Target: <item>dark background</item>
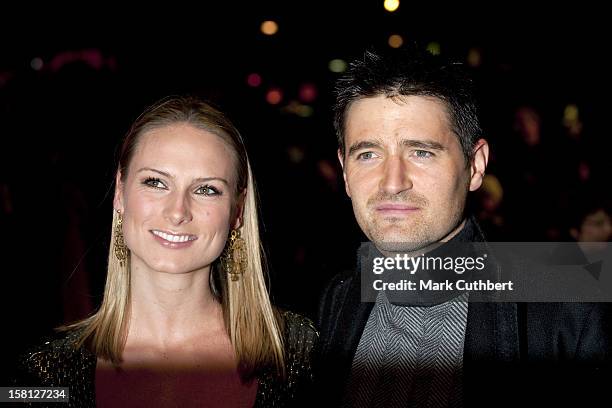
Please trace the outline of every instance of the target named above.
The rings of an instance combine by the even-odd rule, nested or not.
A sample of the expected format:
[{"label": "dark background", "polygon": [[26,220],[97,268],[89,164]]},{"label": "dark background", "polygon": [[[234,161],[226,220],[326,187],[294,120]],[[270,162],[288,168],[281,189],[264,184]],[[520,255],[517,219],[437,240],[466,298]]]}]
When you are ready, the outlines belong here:
[{"label": "dark background", "polygon": [[[0,362],[3,376],[14,353],[60,324],[84,317],[101,301],[111,223],[113,177],[116,166],[116,148],[131,123],[146,106],[165,95],[191,93],[205,97],[227,112],[245,137],[260,191],[263,236],[269,258],[272,296],[277,304],[313,317],[320,290],[334,273],[352,266],[357,245],[362,239],[342,184],[331,117],[333,82],[339,76],[328,69],[329,60],[356,58],[367,46],[386,47],[389,35],[397,34],[424,47],[437,43],[442,54],[467,63],[469,55],[480,55],[480,62],[468,64],[474,78],[485,132],[493,150],[488,173],[495,176],[504,193],[494,188],[494,206],[487,195],[473,197],[473,209],[494,241],[565,240],[577,204],[587,195],[609,195],[608,120],[608,32],[600,11],[576,4],[541,10],[517,3],[500,4],[494,9],[416,9],[405,1],[395,13],[385,12],[381,1],[367,2],[307,2],[263,3],[246,7],[238,3],[216,8],[160,4],[155,18],[144,9],[128,12],[125,8],[4,11],[0,36],[0,240],[2,261],[2,320],[6,351]],[[519,124],[526,115],[540,124],[535,142],[528,144]],[[259,25],[270,18],[280,25],[276,36],[264,36]],[[279,105],[268,104],[265,93],[278,87],[284,95]],[[304,83],[317,89],[314,100],[299,99]],[[563,122],[567,105],[576,105],[579,118]],[[247,75],[258,72],[263,81],[257,88],[247,85]],[[305,104],[313,111],[307,118],[296,113]]]}]

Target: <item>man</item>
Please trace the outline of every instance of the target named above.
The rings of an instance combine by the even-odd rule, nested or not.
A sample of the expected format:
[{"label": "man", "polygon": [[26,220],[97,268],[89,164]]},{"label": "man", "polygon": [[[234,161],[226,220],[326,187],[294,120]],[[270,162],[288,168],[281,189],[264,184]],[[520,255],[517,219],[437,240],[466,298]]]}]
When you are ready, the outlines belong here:
[{"label": "man", "polygon": [[[395,303],[381,291],[374,302],[363,302],[361,296],[360,270],[335,276],[323,295],[319,310],[321,341],[318,381],[325,406],[365,407],[502,405],[520,400],[531,391],[548,403],[555,395],[550,384],[563,387],[568,376],[555,373],[580,373],[585,387],[594,387],[609,346],[601,331],[608,322],[602,307],[592,304],[532,304],[468,302],[466,297],[432,297],[422,292]],[[335,124],[339,145],[338,156],[343,169],[346,191],[351,200],[356,219],[363,232],[381,254],[404,253],[444,253],[452,243],[481,242],[485,240],[477,224],[464,214],[467,195],[481,186],[489,155],[489,146],[482,135],[470,81],[461,65],[445,62],[442,58],[415,49],[384,55],[366,51],[363,59],[353,62],[337,84]],[[563,372],[556,361],[584,361],[585,365],[571,365]],[[537,379],[537,384],[525,382],[527,372]],[[578,391],[571,389],[566,395],[579,396]]]},{"label": "man", "polygon": [[590,197],[584,194],[580,199],[576,206],[574,217],[571,221],[569,232],[572,238],[578,242],[606,242],[612,239],[612,214],[609,203],[605,199],[597,197]]}]

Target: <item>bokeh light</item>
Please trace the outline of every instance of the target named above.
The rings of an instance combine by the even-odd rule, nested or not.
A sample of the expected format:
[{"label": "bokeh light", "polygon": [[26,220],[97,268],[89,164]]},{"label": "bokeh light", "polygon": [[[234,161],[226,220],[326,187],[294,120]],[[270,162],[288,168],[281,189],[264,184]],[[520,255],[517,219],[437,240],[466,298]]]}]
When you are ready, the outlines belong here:
[{"label": "bokeh light", "polygon": [[310,103],[314,101],[316,99],[317,95],[317,89],[315,85],[310,83],[305,83],[300,86],[299,93],[299,98],[302,102],[306,103]]},{"label": "bokeh light", "polygon": [[480,50],[476,48],[471,48],[468,52],[467,59],[467,63],[472,67],[479,67],[482,63],[482,55]]},{"label": "bokeh light", "polygon": [[439,43],[437,42],[432,42],[428,43],[426,48],[431,54],[435,55],[439,55],[441,51],[441,48]]},{"label": "bokeh light", "polygon": [[345,71],[347,67],[347,62],[341,59],[334,59],[330,61],[328,66],[330,71],[334,72],[335,73],[340,73]]},{"label": "bokeh light", "polygon": [[579,117],[579,113],[578,106],[574,104],[570,104],[565,107],[564,112],[564,122],[567,123],[571,123],[577,121]]},{"label": "bokeh light", "polygon": [[282,101],[283,95],[282,90],[279,88],[270,88],[266,94],[266,100],[269,104],[273,105],[277,105],[278,104]]},{"label": "bokeh light", "polygon": [[260,28],[262,33],[270,36],[276,34],[278,31],[278,25],[275,21],[271,20],[267,20],[262,23]]},{"label": "bokeh light", "polygon": [[282,110],[283,112],[290,113],[298,116],[304,118],[310,117],[314,114],[314,110],[312,106],[305,104],[303,104],[295,100],[291,100]]},{"label": "bokeh light", "polygon": [[399,7],[400,3],[399,0],[385,0],[384,3],[384,7],[386,11],[392,12],[396,11]]},{"label": "bokeh light", "polygon": [[312,116],[314,112],[314,110],[311,106],[307,105],[301,105],[300,109],[297,111],[297,115],[304,118],[307,118]]},{"label": "bokeh light", "polygon": [[260,75],[256,73],[252,73],[247,76],[247,84],[252,87],[257,87],[261,85],[262,81],[262,79]]},{"label": "bokeh light", "polygon": [[32,59],[30,64],[31,68],[37,71],[41,70],[44,64],[42,59],[38,57],[36,57]]},{"label": "bokeh light", "polygon": [[403,40],[402,36],[397,34],[392,34],[388,39],[388,45],[393,48],[400,48],[403,44]]}]

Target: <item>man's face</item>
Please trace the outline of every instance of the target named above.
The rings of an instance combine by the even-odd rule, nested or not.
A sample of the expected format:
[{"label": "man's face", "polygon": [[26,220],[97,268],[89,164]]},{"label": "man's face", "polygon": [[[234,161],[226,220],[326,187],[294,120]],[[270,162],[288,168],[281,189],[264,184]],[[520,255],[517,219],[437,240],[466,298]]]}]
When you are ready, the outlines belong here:
[{"label": "man's face", "polygon": [[376,96],[355,101],[347,111],[345,125],[345,140],[346,152],[343,158],[339,153],[343,166],[346,191],[351,199],[356,218],[365,235],[381,250],[413,251],[447,239],[456,233],[462,220],[467,192],[480,186],[489,149],[483,139],[477,146],[485,145],[484,161],[478,165],[467,166],[457,137],[451,130],[445,106],[437,99],[418,96],[395,98]]},{"label": "man's face", "polygon": [[611,217],[602,209],[600,209],[586,216],[583,221],[576,239],[581,242],[605,242],[610,240],[612,236],[612,224]]}]

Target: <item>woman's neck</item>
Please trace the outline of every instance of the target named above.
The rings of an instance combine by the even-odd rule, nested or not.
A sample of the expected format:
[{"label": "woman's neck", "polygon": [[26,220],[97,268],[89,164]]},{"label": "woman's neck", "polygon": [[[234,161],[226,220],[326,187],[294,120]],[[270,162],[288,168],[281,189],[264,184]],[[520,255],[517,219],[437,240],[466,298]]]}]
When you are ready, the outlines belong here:
[{"label": "woman's neck", "polygon": [[210,334],[224,332],[222,307],[210,290],[209,279],[210,267],[187,273],[168,273],[149,270],[138,265],[132,265],[131,278],[130,325],[128,335],[128,344],[145,344],[163,349],[181,345],[193,338],[200,337]]}]

